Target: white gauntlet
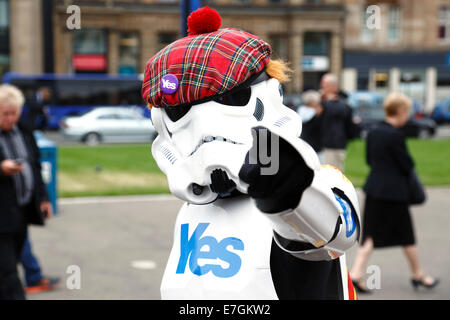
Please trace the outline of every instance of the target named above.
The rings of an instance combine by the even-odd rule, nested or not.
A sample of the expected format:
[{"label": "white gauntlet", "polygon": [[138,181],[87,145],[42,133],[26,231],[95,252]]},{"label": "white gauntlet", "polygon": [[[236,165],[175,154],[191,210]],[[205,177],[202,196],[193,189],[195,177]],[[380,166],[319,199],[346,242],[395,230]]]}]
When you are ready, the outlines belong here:
[{"label": "white gauntlet", "polygon": [[284,250],[299,258],[306,260],[330,260],[339,257],[356,242],[359,236],[359,214],[356,193],[350,181],[336,168],[329,166],[322,166],[320,170],[316,172],[311,186],[304,191],[298,207],[293,210],[289,210],[275,214],[264,214],[272,223],[274,231],[274,238],[277,244]]},{"label": "white gauntlet", "polygon": [[314,177],[310,186],[303,191],[299,204],[296,208],[277,213],[264,214],[271,222],[276,243],[284,250],[299,258],[313,261],[334,259],[342,255],[348,249],[353,246],[359,237],[360,222],[359,206],[355,189],[352,184],[339,169],[329,165],[319,165],[317,156],[310,146],[300,139],[280,135],[296,149],[305,161],[308,167],[314,171]]}]

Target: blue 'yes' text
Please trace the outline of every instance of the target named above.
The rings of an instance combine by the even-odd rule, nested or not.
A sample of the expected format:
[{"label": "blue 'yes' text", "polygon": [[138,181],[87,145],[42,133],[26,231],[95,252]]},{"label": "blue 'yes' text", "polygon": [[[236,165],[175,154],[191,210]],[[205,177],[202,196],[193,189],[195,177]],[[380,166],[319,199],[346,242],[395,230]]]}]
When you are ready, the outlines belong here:
[{"label": "blue 'yes' text", "polygon": [[[186,266],[189,260],[189,267],[192,273],[199,276],[206,274],[211,271],[216,277],[225,278],[231,277],[238,273],[242,262],[240,256],[226,249],[230,246],[235,250],[244,250],[244,244],[241,239],[233,237],[224,238],[220,242],[215,238],[211,236],[202,236],[210,223],[199,223],[189,239],[189,224],[181,224],[180,249],[180,257],[176,272],[178,274],[184,274]],[[215,262],[217,258],[228,263],[228,268],[222,268],[222,266],[216,263],[198,265],[198,259],[209,259]],[[201,249],[205,247],[209,247],[208,252]]]}]

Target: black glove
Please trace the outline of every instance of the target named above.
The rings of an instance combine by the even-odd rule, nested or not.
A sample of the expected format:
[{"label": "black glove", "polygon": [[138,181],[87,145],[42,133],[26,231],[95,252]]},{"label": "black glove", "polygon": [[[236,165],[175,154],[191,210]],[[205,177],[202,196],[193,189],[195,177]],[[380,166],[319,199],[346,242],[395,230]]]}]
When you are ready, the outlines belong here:
[{"label": "black glove", "polygon": [[[249,185],[247,193],[251,197],[255,199],[258,209],[266,213],[276,213],[297,207],[303,192],[311,183],[314,176],[313,170],[308,167],[301,156],[288,142],[272,133],[267,128],[261,127],[256,127],[252,129],[253,139],[253,145],[251,150],[247,153],[244,164],[241,168],[239,174],[240,179]],[[264,165],[261,162],[261,156],[270,156],[271,161],[278,161],[279,165],[278,170],[273,174],[269,175],[261,174],[261,168],[270,167],[271,163]],[[268,155],[267,150],[271,150],[271,145],[272,135],[279,139],[279,150],[274,150],[274,154]],[[267,133],[267,139],[262,139],[261,134],[264,129]],[[264,140],[261,150],[259,147],[261,139]],[[252,159],[255,154],[258,159]]]}]

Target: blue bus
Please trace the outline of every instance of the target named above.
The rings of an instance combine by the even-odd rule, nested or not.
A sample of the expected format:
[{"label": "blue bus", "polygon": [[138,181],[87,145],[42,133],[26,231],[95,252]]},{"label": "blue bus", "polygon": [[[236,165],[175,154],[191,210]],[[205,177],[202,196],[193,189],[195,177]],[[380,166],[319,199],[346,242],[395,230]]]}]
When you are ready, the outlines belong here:
[{"label": "blue bus", "polygon": [[141,96],[142,79],[142,75],[119,75],[97,74],[46,74],[28,75],[10,72],[3,75],[3,83],[8,83],[17,86],[24,93],[26,100],[22,116],[26,117],[29,109],[28,106],[36,98],[36,93],[39,89],[44,87],[50,89],[51,93],[51,97],[50,102],[46,105],[47,121],[47,129],[58,129],[60,121],[67,116],[80,115],[96,107],[103,106],[114,106],[121,107],[128,106],[139,107],[143,109],[146,116],[150,117],[150,111],[145,107],[145,103]]}]

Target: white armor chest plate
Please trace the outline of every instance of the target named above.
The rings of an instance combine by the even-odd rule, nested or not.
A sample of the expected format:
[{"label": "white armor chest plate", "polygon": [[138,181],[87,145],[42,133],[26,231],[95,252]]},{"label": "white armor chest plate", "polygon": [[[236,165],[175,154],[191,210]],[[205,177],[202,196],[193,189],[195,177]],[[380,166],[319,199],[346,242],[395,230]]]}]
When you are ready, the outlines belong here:
[{"label": "white armor chest plate", "polygon": [[269,223],[254,205],[248,197],[240,197],[231,199],[219,200],[206,205],[184,204],[179,213],[176,221],[173,245],[163,278],[161,286],[161,299],[277,299],[270,271],[270,255],[273,231]]}]

